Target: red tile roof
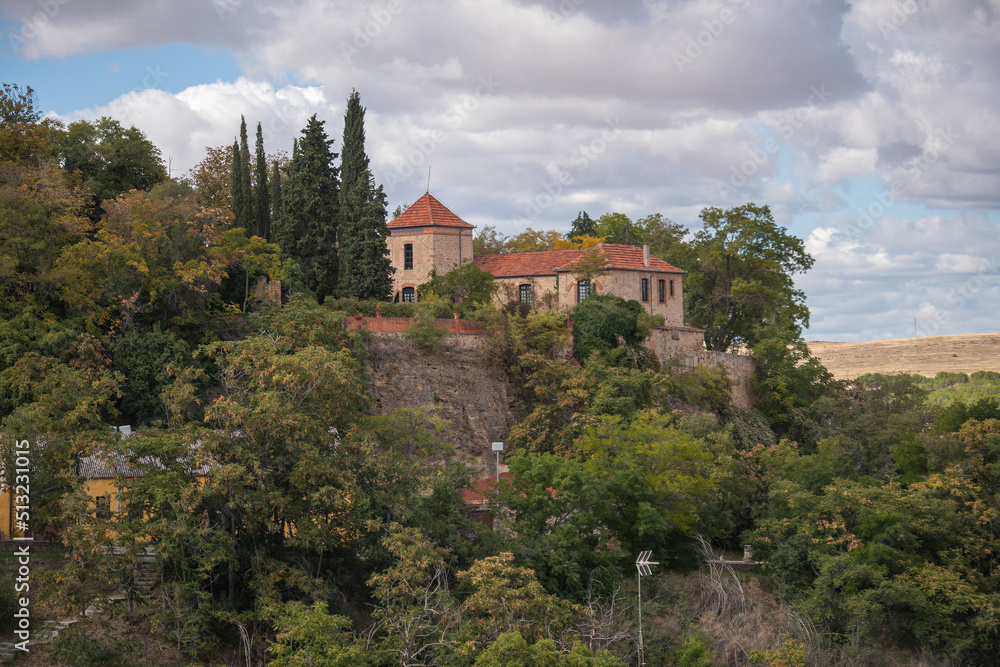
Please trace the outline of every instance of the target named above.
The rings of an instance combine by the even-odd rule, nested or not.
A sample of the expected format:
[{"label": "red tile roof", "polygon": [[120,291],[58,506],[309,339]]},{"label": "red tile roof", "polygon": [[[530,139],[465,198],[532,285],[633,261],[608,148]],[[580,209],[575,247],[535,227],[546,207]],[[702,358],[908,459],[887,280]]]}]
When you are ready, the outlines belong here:
[{"label": "red tile roof", "polygon": [[[497,277],[547,275],[572,271],[574,265],[586,251],[574,249],[478,256],[475,260],[479,267]],[[643,263],[643,248],[635,246],[612,244],[598,244],[597,248],[607,261],[604,267],[611,269],[680,273],[684,271],[650,254],[650,267],[645,267]]]},{"label": "red tile roof", "polygon": [[429,193],[425,193],[408,208],[388,224],[389,229],[408,227],[444,226],[471,229],[475,227],[461,219]]}]

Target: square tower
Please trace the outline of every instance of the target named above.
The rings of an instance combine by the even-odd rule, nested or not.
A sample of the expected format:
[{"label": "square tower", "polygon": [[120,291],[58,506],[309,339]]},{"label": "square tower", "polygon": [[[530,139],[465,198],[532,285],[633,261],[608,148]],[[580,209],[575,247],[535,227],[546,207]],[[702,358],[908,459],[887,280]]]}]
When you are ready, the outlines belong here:
[{"label": "square tower", "polygon": [[391,265],[396,269],[393,278],[393,301],[416,301],[416,287],[428,280],[433,269],[439,276],[473,259],[473,243],[472,238],[474,226],[462,220],[427,192],[388,224],[390,235],[388,242]]}]

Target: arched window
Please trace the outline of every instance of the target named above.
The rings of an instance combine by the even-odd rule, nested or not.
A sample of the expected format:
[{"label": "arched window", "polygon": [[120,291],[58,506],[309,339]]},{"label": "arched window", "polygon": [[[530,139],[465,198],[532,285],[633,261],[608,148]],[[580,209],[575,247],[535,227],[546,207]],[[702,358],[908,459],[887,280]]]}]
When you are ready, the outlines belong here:
[{"label": "arched window", "polygon": [[577,299],[578,303],[582,301],[588,297],[591,292],[591,284],[590,280],[580,280],[577,284]]},{"label": "arched window", "polygon": [[404,287],[402,290],[402,302],[407,303],[415,303],[415,289],[412,287]]}]

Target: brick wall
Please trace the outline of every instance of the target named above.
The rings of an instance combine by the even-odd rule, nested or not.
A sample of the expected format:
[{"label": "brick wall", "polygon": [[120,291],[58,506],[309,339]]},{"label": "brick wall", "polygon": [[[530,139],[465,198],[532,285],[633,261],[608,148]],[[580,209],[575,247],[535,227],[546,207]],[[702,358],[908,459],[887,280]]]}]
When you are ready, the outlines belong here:
[{"label": "brick wall", "polygon": [[[351,316],[347,319],[346,326],[348,331],[366,330],[373,333],[394,334],[403,334],[414,322],[416,318]],[[461,334],[468,335],[485,335],[486,332],[475,324],[467,320],[455,319],[435,319],[435,324],[448,330],[448,334],[457,335]]]}]

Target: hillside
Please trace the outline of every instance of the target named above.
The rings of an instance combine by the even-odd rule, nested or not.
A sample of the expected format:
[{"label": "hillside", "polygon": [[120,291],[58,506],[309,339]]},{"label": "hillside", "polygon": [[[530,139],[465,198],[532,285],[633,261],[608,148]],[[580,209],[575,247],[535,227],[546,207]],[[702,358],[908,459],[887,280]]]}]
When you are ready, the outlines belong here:
[{"label": "hillside", "polygon": [[839,379],[851,379],[863,374],[872,372],[917,374],[932,377],[942,371],[961,373],[971,373],[982,370],[1000,371],[1000,333],[971,334],[895,339],[868,342],[850,343],[811,341],[807,343],[812,353]]}]

